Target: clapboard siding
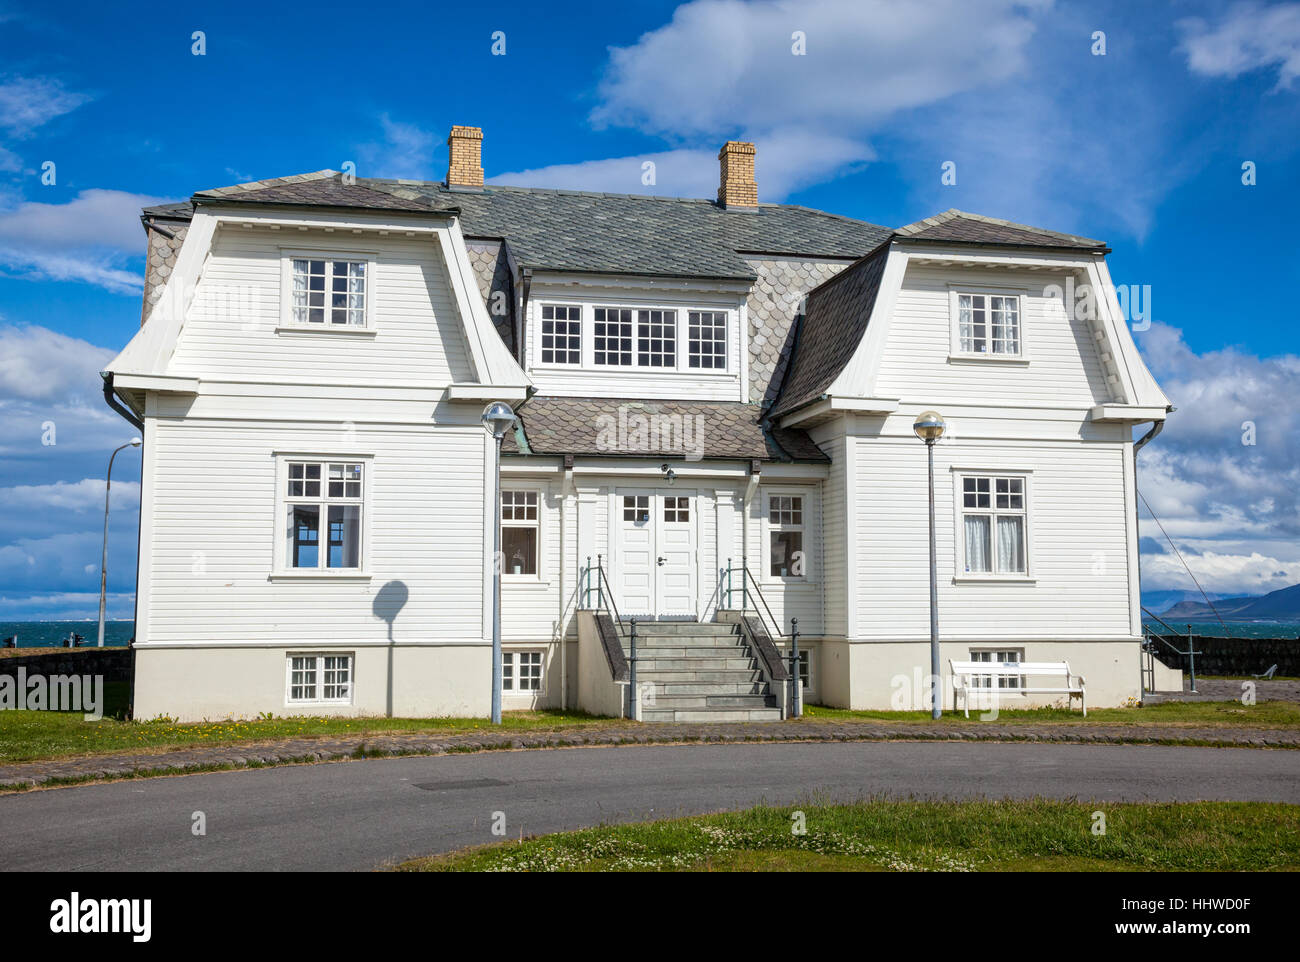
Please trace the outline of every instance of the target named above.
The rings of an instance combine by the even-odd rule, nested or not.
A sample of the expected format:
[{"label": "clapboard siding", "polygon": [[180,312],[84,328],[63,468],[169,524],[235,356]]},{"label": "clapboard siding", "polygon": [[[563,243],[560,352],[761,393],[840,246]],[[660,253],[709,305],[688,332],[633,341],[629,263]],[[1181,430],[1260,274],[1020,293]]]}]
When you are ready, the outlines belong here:
[{"label": "clapboard siding", "polygon": [[848,519],[846,509],[846,499],[848,490],[845,459],[847,447],[844,436],[837,436],[820,445],[832,461],[827,479],[823,483],[822,512],[822,564],[825,612],[825,634],[842,637],[847,634],[848,595],[847,590],[847,549]]},{"label": "clapboard siding", "polygon": [[[1130,635],[1123,457],[1128,456],[1125,444],[1069,442],[999,443],[968,441],[937,444],[935,460],[940,633],[944,638],[980,639],[1124,637]],[[929,636],[927,505],[924,455],[915,439],[896,437],[859,437],[848,440],[858,448],[853,501],[857,515],[855,596],[859,637],[904,640]],[[966,469],[1029,471],[1030,583],[953,582],[959,548],[953,466]]]},{"label": "clapboard siding", "polygon": [[[443,386],[452,382],[473,380],[472,369],[437,239],[360,236],[312,231],[245,230],[222,226],[199,282],[179,340],[170,373],[213,379],[405,384]],[[373,337],[348,331],[277,332],[283,323],[281,250],[374,254],[375,262],[369,293],[373,298]]]},{"label": "clapboard siding", "polygon": [[[877,397],[920,398],[933,405],[970,403],[1087,408],[1110,400],[1095,341],[1087,321],[1068,317],[1060,299],[1043,296],[1046,285],[1065,285],[1064,274],[908,266],[893,310],[875,392]],[[975,360],[950,361],[951,331],[950,290],[968,285],[978,289],[1003,289],[1024,294],[1022,328],[1028,364]]]},{"label": "clapboard siding", "polygon": [[[379,431],[361,429],[344,445],[337,430],[247,424],[236,426],[159,420],[154,427],[152,511],[146,521],[150,535],[141,548],[150,553],[148,643],[258,643],[311,641],[327,645],[385,641],[388,625],[372,610],[375,594],[392,581],[405,585],[409,598],[393,620],[394,641],[424,643],[482,639],[483,557],[481,553],[484,477],[482,429],[420,428]],[[275,452],[374,456],[368,471],[366,515],[368,556],[362,559],[370,581],[272,581],[275,541],[281,530]]]}]

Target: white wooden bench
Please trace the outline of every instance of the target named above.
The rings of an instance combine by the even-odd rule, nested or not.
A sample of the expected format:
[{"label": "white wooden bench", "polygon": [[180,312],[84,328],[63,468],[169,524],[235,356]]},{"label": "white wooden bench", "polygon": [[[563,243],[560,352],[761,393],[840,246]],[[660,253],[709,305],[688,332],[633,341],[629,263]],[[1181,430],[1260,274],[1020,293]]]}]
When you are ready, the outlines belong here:
[{"label": "white wooden bench", "polygon": [[[1075,696],[1080,697],[1084,718],[1087,714],[1086,706],[1085,681],[1083,677],[1072,672],[1067,662],[979,662],[950,660],[954,689],[954,711],[957,706],[957,696],[961,696],[965,714],[968,719],[971,696],[1000,696],[1022,694],[1067,694],[1069,705]],[[1064,686],[1050,686],[1036,680],[1054,677],[1065,677]],[[998,687],[1001,678],[1017,678],[1021,683],[1015,687]],[[990,679],[991,687],[973,684],[975,675]]]}]

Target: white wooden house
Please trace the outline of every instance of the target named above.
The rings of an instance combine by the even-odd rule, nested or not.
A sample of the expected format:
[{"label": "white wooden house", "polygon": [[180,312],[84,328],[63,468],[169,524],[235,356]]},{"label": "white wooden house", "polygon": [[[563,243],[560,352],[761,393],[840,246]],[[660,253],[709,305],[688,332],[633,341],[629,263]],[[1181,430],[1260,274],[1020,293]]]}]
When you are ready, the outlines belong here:
[{"label": "white wooden house", "polygon": [[[105,372],[105,397],[144,431],[136,642],[136,716],[190,719],[275,714],[486,715],[490,701],[494,524],[501,524],[505,708],[545,706],[625,711],[629,619],[639,620],[642,718],[777,717],[787,708],[773,651],[798,618],[804,699],[851,708],[919,707],[930,662],[926,455],[911,426],[919,411],[939,409],[950,427],[935,449],[942,661],[1068,661],[1095,705],[1119,704],[1140,694],[1140,636],[1133,426],[1163,421],[1169,404],[1143,364],[1118,309],[1100,242],[954,211],[896,230],[795,206],[755,203],[752,146],[725,145],[718,201],[483,186],[477,129],[453,128],[448,184],[354,179],[329,171],[199,192],[189,202],[145,210],[149,250],[143,328]],[[494,399],[511,403],[520,419],[503,447],[500,504],[492,504],[494,451],[479,414]],[[1003,708],[1060,700],[1023,692],[1007,677]]]}]

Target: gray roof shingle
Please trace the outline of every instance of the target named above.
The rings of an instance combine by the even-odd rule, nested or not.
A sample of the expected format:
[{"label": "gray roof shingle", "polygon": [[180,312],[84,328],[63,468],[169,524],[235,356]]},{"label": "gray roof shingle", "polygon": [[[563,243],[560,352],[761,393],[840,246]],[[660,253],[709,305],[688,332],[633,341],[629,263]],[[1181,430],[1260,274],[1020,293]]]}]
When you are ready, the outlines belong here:
[{"label": "gray roof shingle", "polygon": [[[359,178],[349,186],[331,170],[199,192],[192,201],[367,207],[422,212],[459,212],[466,237],[508,240],[515,260],[521,267],[556,271],[751,279],[755,276],[742,254],[757,253],[852,259],[860,256],[891,234],[888,228],[799,206],[763,204],[750,211],[726,210],[710,200],[494,186],[477,191],[452,190],[439,183]],[[174,215],[183,205],[166,205]]]},{"label": "gray roof shingle", "polygon": [[890,245],[885,243],[870,254],[808,294],[804,315],[801,319],[788,376],[772,409],[772,417],[780,416],[821,397],[848,363],[862,339],[878,294]]},{"label": "gray roof shingle", "polygon": [[1052,231],[962,211],[954,208],[898,229],[899,239],[1000,245],[1098,250],[1106,250],[1104,242],[1094,239]]},{"label": "gray roof shingle", "polygon": [[[517,407],[528,452],[535,455],[592,455],[616,457],[659,457],[701,459],[825,462],[829,460],[803,431],[776,428],[766,432],[761,422],[761,407],[739,402],[556,397],[537,395]],[[503,451],[513,454],[522,453],[514,437],[507,434]]]}]

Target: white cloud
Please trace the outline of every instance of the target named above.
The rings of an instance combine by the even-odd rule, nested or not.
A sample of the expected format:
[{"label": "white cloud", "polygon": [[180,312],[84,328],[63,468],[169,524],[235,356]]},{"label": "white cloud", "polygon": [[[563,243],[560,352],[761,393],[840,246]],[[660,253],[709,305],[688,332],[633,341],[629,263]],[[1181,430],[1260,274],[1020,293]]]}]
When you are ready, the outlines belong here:
[{"label": "white cloud", "polygon": [[[544,167],[508,173],[490,178],[490,183],[619,193],[638,193],[682,197],[715,197],[718,185],[718,149],[681,148],[672,150]],[[755,137],[757,148],[755,176],[762,201],[779,201],[800,188],[834,176],[850,166],[875,156],[868,145],[848,138],[790,129]],[[654,185],[643,184],[644,163],[654,163]]]},{"label": "white cloud", "polygon": [[57,117],[70,112],[93,99],[90,95],[66,90],[58,79],[43,77],[11,76],[0,79],[0,127],[16,138],[25,138],[32,135],[36,129]]},{"label": "white cloud", "polygon": [[115,355],[114,351],[38,326],[20,326],[4,325],[0,327],[0,402],[64,400],[98,396],[101,381],[98,373]]},{"label": "white cloud", "polygon": [[139,294],[143,283],[140,273],[123,268],[127,257],[144,253],[145,239],[139,223],[140,208],[166,202],[161,198],[108,189],[89,189],[80,192],[73,200],[63,204],[23,201],[0,210],[0,265],[29,278],[84,281],[117,293]]},{"label": "white cloud", "polygon": [[1277,89],[1289,89],[1300,72],[1300,4],[1285,3],[1267,7],[1255,2],[1235,3],[1213,27],[1201,18],[1188,18],[1177,23],[1182,36],[1179,49],[1186,56],[1188,68],[1201,76],[1234,78],[1251,71],[1276,68],[1278,72]]},{"label": "white cloud", "polygon": [[[75,482],[58,481],[51,484],[22,485],[0,489],[0,502],[12,509],[39,512],[47,511],[102,512],[104,504],[105,480],[101,478],[86,478]],[[112,486],[110,509],[135,509],[139,502],[140,486],[138,482],[116,480]]]},{"label": "white cloud", "polygon": [[[1197,354],[1188,347],[1177,329],[1158,323],[1136,336],[1146,361],[1176,407],[1163,432],[1139,457],[1139,483],[1145,498],[1181,550],[1193,572],[1208,591],[1260,593],[1300,582],[1300,357],[1291,354],[1262,359],[1233,348]],[[1192,587],[1190,579],[1173,552],[1143,555],[1144,589]],[[1140,513],[1140,534],[1164,546],[1164,537],[1142,509]],[[1242,443],[1248,437],[1246,422],[1254,422],[1254,445]]]},{"label": "white cloud", "polygon": [[[697,0],[677,8],[670,23],[640,37],[633,46],[610,49],[610,66],[598,90],[603,102],[591,112],[594,123],[628,126],[671,137],[710,135],[725,129],[760,131],[795,126],[831,131],[843,125],[855,130],[902,110],[938,101],[954,94],[1002,81],[1018,73],[1026,63],[1025,49],[1036,29],[1031,14],[1050,5],[1009,0],[940,0],[924,4],[900,4],[883,0],[765,0],[753,4],[732,0]],[[806,35],[806,55],[792,54],[792,34],[799,30]]]},{"label": "white cloud", "polygon": [[415,124],[393,120],[384,112],[379,119],[383,132],[383,141],[363,144],[356,149],[366,169],[357,171],[362,176],[403,179],[433,180],[433,150],[440,143],[434,135]]}]

